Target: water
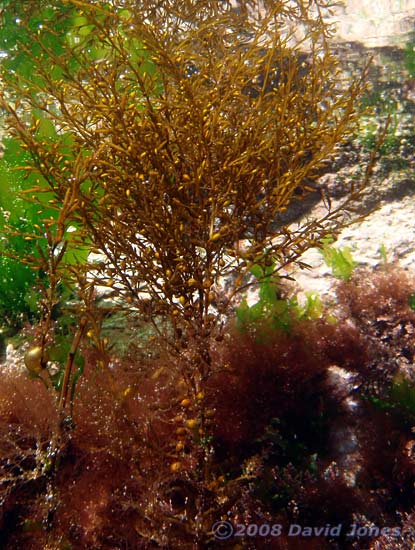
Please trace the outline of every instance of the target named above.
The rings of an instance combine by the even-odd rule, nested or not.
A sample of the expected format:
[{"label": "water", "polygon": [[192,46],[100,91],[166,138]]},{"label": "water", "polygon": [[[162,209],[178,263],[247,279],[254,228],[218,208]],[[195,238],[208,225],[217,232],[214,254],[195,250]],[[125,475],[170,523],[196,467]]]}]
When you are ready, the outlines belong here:
[{"label": "water", "polygon": [[[359,73],[367,61],[372,58],[368,74],[369,89],[364,99],[364,105],[372,109],[372,113],[363,118],[359,132],[342,153],[344,177],[366,163],[358,152],[373,150],[378,131],[390,116],[390,124],[375,174],[371,181],[370,192],[365,199],[368,208],[377,207],[376,211],[360,223],[355,224],[341,233],[337,242],[338,247],[349,246],[358,264],[372,268],[378,266],[382,261],[379,247],[384,246],[388,261],[398,261],[403,268],[413,270],[415,262],[414,246],[415,184],[415,1],[381,0],[346,0],[346,6],[332,19],[337,21],[336,49],[343,68],[348,75]],[[330,291],[333,280],[319,253],[311,249],[303,256],[303,260],[314,268],[310,271],[296,271],[294,276],[302,289],[316,291],[323,295]],[[333,174],[328,174],[328,181],[335,182],[340,172],[333,168]]]},{"label": "water", "polygon": [[345,0],[343,8],[337,8],[336,14],[331,19],[337,30],[335,40],[339,45],[343,62],[347,63],[358,64],[369,57],[373,57],[373,61],[370,76],[374,91],[384,92],[383,96],[388,97],[388,91],[395,90],[395,96],[403,101],[407,100],[413,103],[415,99],[415,4],[414,0],[355,0]]},{"label": "water", "polygon": [[413,135],[413,125],[409,118],[413,116],[415,109],[415,0],[407,0],[345,0],[343,8],[338,8],[332,19],[337,29],[336,41],[339,45],[340,55],[344,64],[355,68],[362,65],[370,56],[373,60],[369,75],[372,88],[367,103],[372,104],[378,116],[392,115],[393,119],[392,124],[398,135]]}]

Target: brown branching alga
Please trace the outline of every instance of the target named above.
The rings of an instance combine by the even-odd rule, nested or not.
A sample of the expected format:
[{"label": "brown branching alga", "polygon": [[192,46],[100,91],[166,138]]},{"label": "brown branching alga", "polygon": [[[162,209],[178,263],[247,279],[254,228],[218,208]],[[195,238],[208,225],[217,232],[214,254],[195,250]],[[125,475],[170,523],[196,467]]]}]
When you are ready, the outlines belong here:
[{"label": "brown branching alga", "polygon": [[[46,351],[53,341],[54,312],[59,284],[64,281],[79,295],[75,310],[80,322],[68,355],[57,407],[60,424],[42,434],[41,442],[50,435],[49,450],[43,442],[39,452],[53,455],[38,477],[46,476],[51,504],[36,508],[36,500],[27,509],[31,518],[24,548],[41,548],[29,537],[33,526],[42,525],[42,547],[93,548],[207,548],[214,544],[210,525],[247,500],[246,517],[260,517],[257,501],[248,499],[250,474],[239,474],[227,488],[214,435],[229,428],[217,425],[216,410],[227,410],[231,402],[222,407],[216,381],[233,380],[225,352],[227,322],[235,296],[252,283],[251,268],[275,266],[274,276],[290,263],[301,264],[302,253],[349,224],[361,193],[366,188],[374,162],[374,154],[360,183],[352,182],[347,196],[334,207],[318,185],[317,177],[358,126],[366,74],[346,80],[331,49],[331,29],[325,21],[330,3],[303,0],[264,2],[260,10],[255,2],[238,2],[238,10],[227,2],[192,0],[161,2],[69,0],[64,4],[78,14],[78,22],[59,54],[51,49],[47,38],[55,33],[51,21],[30,37],[42,52],[33,61],[33,80],[11,73],[5,74],[1,104],[7,115],[7,127],[33,159],[24,169],[39,180],[26,196],[57,212],[27,238],[48,243],[38,250],[36,265],[48,278],[41,303],[43,316],[38,328],[39,366],[46,386],[50,386]],[[133,323],[141,315],[161,338],[153,358],[134,357],[134,349],[120,359],[111,354],[111,342],[101,333],[105,315],[122,310]],[[307,219],[295,228],[279,224],[279,216],[297,201],[321,191],[327,211],[317,219]],[[74,358],[80,349],[87,361],[74,395],[70,390]],[[89,262],[68,265],[66,252],[82,247],[91,250]],[[113,304],[105,311],[97,307],[96,288],[109,288]],[[265,426],[276,415],[264,379],[261,383],[269,402],[260,424]],[[222,458],[236,474],[235,457]],[[219,291],[225,279],[231,289],[225,297]],[[20,48],[30,56],[30,43],[21,43]],[[317,359],[309,358],[311,371],[315,367]],[[283,338],[282,348],[294,352]],[[245,431],[261,437],[254,427]],[[65,487],[65,476],[74,481]]]}]

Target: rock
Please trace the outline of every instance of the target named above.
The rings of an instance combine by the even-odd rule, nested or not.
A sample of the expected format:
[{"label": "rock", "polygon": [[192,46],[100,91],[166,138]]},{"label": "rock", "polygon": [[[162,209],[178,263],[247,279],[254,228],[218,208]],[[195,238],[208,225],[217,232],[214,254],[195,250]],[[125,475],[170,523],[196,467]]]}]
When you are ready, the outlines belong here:
[{"label": "rock", "polygon": [[343,5],[337,6],[333,20],[335,24],[338,38],[347,41],[359,41],[368,47],[390,45],[399,42],[403,35],[412,31],[415,19],[415,8],[413,0],[401,0],[397,2],[393,0],[377,0],[374,4],[373,0],[345,0]]},{"label": "rock", "polygon": [[[362,221],[350,226],[343,231],[334,245],[337,249],[347,246],[351,249],[353,258],[362,266],[374,268],[384,261],[380,250],[383,246],[386,253],[387,261],[392,262],[398,262],[404,269],[411,269],[415,264],[415,201],[412,195],[390,202],[383,202],[379,208],[369,215]],[[332,288],[335,281],[330,269],[325,263],[321,254],[317,249],[310,249],[302,255],[302,260],[311,266],[310,270],[295,269],[292,274],[302,291],[315,291],[322,295],[332,294]]]}]

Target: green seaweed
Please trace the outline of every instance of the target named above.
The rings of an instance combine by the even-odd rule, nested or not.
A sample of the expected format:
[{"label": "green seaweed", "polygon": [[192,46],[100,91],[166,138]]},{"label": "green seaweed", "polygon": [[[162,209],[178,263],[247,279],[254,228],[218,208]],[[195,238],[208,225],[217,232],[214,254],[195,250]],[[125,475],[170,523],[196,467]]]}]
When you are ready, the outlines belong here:
[{"label": "green seaweed", "polygon": [[340,279],[347,280],[350,278],[357,264],[357,263],[353,258],[349,247],[343,247],[342,249],[338,249],[332,246],[334,239],[330,236],[329,236],[321,240],[321,246],[318,251],[323,255],[324,260],[327,266],[331,268],[334,276]]}]

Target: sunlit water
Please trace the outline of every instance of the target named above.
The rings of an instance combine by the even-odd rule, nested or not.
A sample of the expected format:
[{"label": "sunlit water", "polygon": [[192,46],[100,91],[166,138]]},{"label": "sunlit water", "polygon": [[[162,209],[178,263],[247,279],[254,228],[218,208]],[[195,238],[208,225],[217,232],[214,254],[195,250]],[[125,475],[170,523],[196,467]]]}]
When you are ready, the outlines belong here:
[{"label": "sunlit water", "polygon": [[345,0],[344,6],[338,9],[333,19],[337,28],[336,40],[340,45],[340,54],[344,64],[353,67],[363,64],[370,56],[374,59],[369,73],[372,86],[371,100],[379,115],[389,114],[395,117],[392,124],[410,129],[410,121],[397,120],[400,115],[413,114],[415,106],[415,4],[414,0],[349,0]]}]

